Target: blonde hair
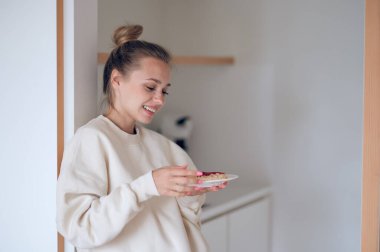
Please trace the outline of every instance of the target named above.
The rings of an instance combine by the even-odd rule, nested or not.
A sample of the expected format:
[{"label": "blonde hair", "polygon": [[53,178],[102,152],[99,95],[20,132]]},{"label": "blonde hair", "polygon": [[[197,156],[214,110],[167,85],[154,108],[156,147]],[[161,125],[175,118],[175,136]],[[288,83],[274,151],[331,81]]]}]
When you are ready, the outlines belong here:
[{"label": "blonde hair", "polygon": [[138,39],[141,35],[143,31],[143,27],[140,25],[126,25],[118,27],[114,32],[113,35],[114,48],[111,52],[105,64],[103,75],[103,89],[104,99],[102,103],[103,110],[108,110],[113,108],[113,95],[110,83],[111,72],[115,69],[124,75],[127,76],[133,69],[138,67],[140,59],[146,57],[152,57],[161,60],[169,65],[171,61],[171,54],[164,48],[157,44]]}]

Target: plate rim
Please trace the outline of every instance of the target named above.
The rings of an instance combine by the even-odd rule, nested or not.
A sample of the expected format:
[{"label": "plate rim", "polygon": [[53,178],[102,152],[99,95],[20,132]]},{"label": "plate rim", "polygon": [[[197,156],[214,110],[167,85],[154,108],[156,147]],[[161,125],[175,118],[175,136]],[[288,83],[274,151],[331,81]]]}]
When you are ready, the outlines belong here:
[{"label": "plate rim", "polygon": [[223,179],[219,179],[203,181],[203,183],[199,184],[190,184],[187,186],[200,187],[210,187],[213,185],[207,186],[202,186],[204,185],[216,183],[220,182],[224,182],[233,180],[239,178],[239,176],[235,174],[227,174],[227,173],[224,175],[228,176],[227,178]]}]

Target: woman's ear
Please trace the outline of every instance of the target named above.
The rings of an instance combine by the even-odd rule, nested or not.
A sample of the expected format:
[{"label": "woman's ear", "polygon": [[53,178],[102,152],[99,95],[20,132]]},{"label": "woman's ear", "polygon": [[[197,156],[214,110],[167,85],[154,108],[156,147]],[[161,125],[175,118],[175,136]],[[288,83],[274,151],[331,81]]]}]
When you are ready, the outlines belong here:
[{"label": "woman's ear", "polygon": [[121,81],[123,76],[122,75],[117,69],[113,69],[111,73],[110,82],[112,88],[116,88],[120,86],[120,81]]}]

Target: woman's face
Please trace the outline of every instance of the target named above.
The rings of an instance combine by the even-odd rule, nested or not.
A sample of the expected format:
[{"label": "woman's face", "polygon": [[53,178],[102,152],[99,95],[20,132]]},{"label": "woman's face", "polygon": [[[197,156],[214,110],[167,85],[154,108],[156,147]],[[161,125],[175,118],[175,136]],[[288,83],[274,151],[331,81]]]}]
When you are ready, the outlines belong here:
[{"label": "woman's face", "polygon": [[147,124],[151,122],[154,116],[165,104],[165,97],[168,91],[170,76],[170,67],[163,61],[150,57],[144,57],[139,62],[139,68],[133,70],[126,76],[120,76],[113,81],[114,94],[114,105],[120,114],[131,123],[139,122],[145,124]]}]

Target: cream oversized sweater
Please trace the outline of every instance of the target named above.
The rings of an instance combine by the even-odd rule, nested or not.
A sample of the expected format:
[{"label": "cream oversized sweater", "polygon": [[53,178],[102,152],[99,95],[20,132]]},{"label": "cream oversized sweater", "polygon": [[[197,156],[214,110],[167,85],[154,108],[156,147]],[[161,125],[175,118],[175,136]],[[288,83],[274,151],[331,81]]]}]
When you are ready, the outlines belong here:
[{"label": "cream oversized sweater", "polygon": [[175,144],[156,132],[137,126],[137,134],[133,135],[124,132],[104,116],[99,116],[78,130],[65,150],[57,186],[57,227],[59,232],[76,247],[78,252],[126,252],[130,251],[139,252],[168,251],[184,252],[207,251],[207,246],[200,230],[200,212],[205,196],[174,197],[160,196],[156,188],[152,175],[152,170],[163,166],[189,164],[189,169],[196,169],[187,154]]}]

